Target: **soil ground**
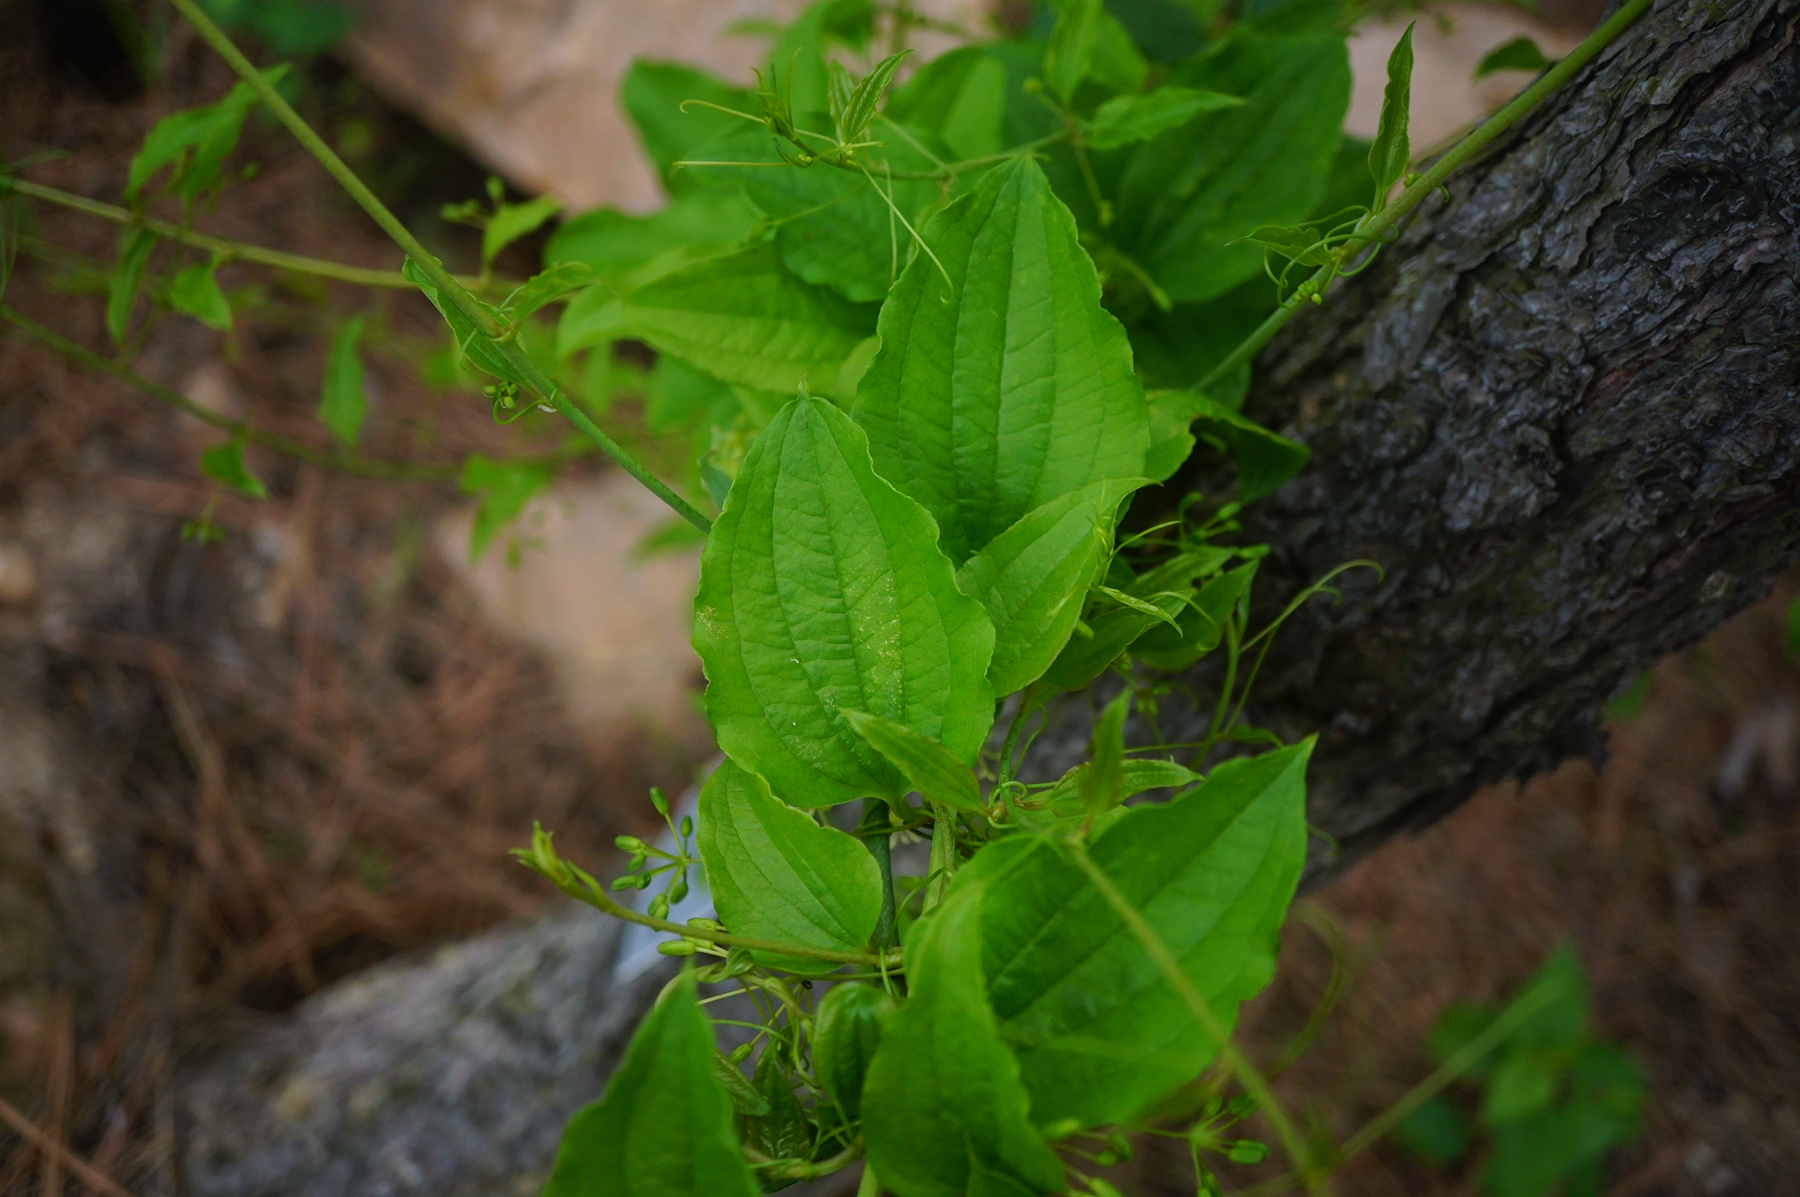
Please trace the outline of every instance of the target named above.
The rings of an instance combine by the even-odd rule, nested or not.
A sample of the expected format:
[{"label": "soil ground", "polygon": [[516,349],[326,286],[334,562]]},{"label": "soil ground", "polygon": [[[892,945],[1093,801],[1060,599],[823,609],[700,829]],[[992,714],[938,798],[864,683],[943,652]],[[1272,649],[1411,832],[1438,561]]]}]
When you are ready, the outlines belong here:
[{"label": "soil ground", "polygon": [[[485,619],[478,595],[427,543],[458,497],[447,484],[366,482],[252,454],[273,495],[263,505],[225,498],[213,512],[228,538],[204,547],[178,534],[210,501],[194,459],[216,436],[134,391],[10,335],[0,339],[0,1097],[135,1193],[176,1193],[166,1091],[174,1055],[235,1021],[267,1017],[369,962],[541,909],[547,894],[504,855],[541,818],[575,856],[597,860],[613,833],[648,829],[647,785],[684,783],[698,757],[678,739],[593,739],[569,713],[549,663]],[[1289,928],[1277,983],[1246,1015],[1246,1045],[1273,1060],[1315,1009],[1335,966],[1343,983],[1315,1041],[1279,1084],[1304,1119],[1341,1137],[1425,1075],[1424,1035],[1451,1001],[1503,1001],[1560,941],[1577,943],[1593,982],[1598,1029],[1628,1046],[1652,1077],[1644,1134],[1609,1170],[1608,1193],[1762,1197],[1794,1191],[1800,1170],[1800,831],[1794,803],[1800,675],[1782,656],[1782,613],[1791,588],[1656,671],[1640,710],[1614,724],[1611,761],[1487,791],[1438,826],[1389,846],[1310,899],[1323,916]],[[196,45],[171,46],[168,73],[148,97],[119,99],[44,60],[18,6],[0,7],[0,155],[10,161],[55,148],[73,157],[32,168],[33,179],[116,201],[132,147],[157,114],[221,94],[230,80]],[[312,414],[330,327],[364,298],[228,267],[227,284],[265,288],[255,316],[227,338],[174,318],[148,336],[134,367],[194,398],[322,445]],[[549,444],[548,433],[496,430],[478,398],[421,382],[418,363],[438,341],[434,316],[415,298],[380,301],[369,452],[432,463]],[[263,169],[201,218],[207,230],[359,265],[392,267],[396,257],[311,165],[264,125],[251,127],[246,148]],[[480,193],[479,171],[327,66],[308,81],[308,104],[446,255],[468,254],[471,240],[432,222],[438,203]],[[94,278],[116,252],[113,228],[37,207],[5,303],[107,354]],[[1474,1193],[1473,1171],[1435,1173],[1385,1144],[1347,1168],[1332,1191],[1347,1195]],[[0,1129],[0,1194],[87,1192],[58,1160]],[[1144,1193],[1191,1191],[1184,1160],[1150,1143],[1127,1173]]]}]

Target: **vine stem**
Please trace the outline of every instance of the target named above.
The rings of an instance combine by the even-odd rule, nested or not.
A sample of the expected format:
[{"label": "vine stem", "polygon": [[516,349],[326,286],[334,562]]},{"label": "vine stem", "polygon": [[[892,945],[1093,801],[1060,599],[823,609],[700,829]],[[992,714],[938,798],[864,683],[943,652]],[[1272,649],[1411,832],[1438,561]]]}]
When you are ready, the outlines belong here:
[{"label": "vine stem", "polygon": [[897,948],[882,954],[834,950],[781,942],[694,927],[634,911],[613,900],[595,879],[575,866],[564,864],[572,876],[559,878],[516,851],[526,863],[566,894],[621,920],[721,946],[862,965],[896,967],[902,963],[902,952]]},{"label": "vine stem", "polygon": [[520,378],[614,461],[702,532],[710,531],[711,521],[654,475],[644,465],[596,425],[511,339],[493,316],[424,246],[319,136],[193,0],[170,0],[173,6],[244,81],[277,118],[384,231],[419,266],[443,296],[474,328],[489,338]]},{"label": "vine stem", "polygon": [[1247,362],[1299,311],[1305,296],[1320,293],[1363,249],[1379,240],[1451,174],[1519,122],[1616,39],[1650,7],[1653,0],[1630,0],[1616,13],[1522,93],[1450,149],[1380,212],[1373,215],[1340,246],[1330,263],[1320,268],[1223,360],[1194,385],[1204,392]]},{"label": "vine stem", "polygon": [[[272,249],[196,232],[173,223],[136,213],[132,210],[25,180],[0,177],[0,197],[14,193],[74,210],[123,226],[141,226],[170,241],[205,250],[225,258],[373,288],[414,289],[414,285],[399,272],[357,267]],[[485,288],[510,291],[518,284],[512,280],[483,280],[470,276],[455,276],[461,285],[473,291]]]},{"label": "vine stem", "polygon": [[1083,843],[1069,839],[1063,845],[1097,890],[1145,948],[1202,1028],[1219,1046],[1220,1055],[1268,1117],[1296,1171],[1311,1190],[1322,1177],[1314,1172],[1308,1151],[1294,1123],[1263,1076],[1234,1043],[1217,1016],[1195,988],[1171,950],[1143,916],[1092,859]]},{"label": "vine stem", "polygon": [[[48,329],[6,305],[0,303],[0,319],[72,363],[109,374],[161,402],[242,439],[308,463],[359,476],[399,481],[456,481],[462,468],[454,463],[409,464],[321,450],[297,440],[258,429],[247,421],[235,420],[205,408],[175,390],[147,378]],[[560,463],[568,460],[568,455],[556,455],[542,460]]]}]

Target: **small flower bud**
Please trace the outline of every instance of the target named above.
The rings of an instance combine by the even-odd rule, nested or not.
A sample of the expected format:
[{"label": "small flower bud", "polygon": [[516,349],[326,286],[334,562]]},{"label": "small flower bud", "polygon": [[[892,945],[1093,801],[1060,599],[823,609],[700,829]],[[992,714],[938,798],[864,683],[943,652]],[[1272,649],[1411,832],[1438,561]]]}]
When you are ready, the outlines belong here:
[{"label": "small flower bud", "polygon": [[697,950],[694,944],[683,940],[677,940],[660,943],[657,949],[659,953],[670,956],[685,957],[693,955]]}]

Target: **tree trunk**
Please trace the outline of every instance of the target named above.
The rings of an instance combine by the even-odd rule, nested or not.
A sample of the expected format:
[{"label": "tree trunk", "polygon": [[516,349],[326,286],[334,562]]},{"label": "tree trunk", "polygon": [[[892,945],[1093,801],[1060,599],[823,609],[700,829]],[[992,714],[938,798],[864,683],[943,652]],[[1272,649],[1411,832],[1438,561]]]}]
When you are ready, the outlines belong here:
[{"label": "tree trunk", "polygon": [[[1279,636],[1251,715],[1288,738],[1318,732],[1310,818],[1342,845],[1321,873],[1458,806],[1480,785],[1603,752],[1598,713],[1608,697],[1659,656],[1692,643],[1765,593],[1773,576],[1800,557],[1800,390],[1796,390],[1800,257],[1800,55],[1796,0],[1664,0],[1485,161],[1454,176],[1447,197],[1433,197],[1364,274],[1337,284],[1321,310],[1301,313],[1261,358],[1248,411],[1312,447],[1310,470],[1254,509],[1250,533],[1277,546],[1265,575],[1287,592],[1347,561],[1367,557],[1383,568],[1344,576],[1342,603],[1316,598]],[[1199,721],[1163,729],[1171,740],[1191,739]]]}]

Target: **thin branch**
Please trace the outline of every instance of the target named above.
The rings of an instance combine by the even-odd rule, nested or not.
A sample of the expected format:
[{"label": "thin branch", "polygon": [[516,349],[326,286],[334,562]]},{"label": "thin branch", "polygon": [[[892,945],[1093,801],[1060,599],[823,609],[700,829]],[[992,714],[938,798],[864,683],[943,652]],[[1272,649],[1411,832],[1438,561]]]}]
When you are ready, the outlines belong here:
[{"label": "thin branch", "polygon": [[0,1120],[34,1146],[60,1160],[89,1187],[109,1197],[135,1197],[130,1192],[99,1171],[61,1142],[44,1132],[14,1106],[0,1097]]},{"label": "thin branch", "polygon": [[[362,268],[294,254],[196,232],[170,222],[135,213],[129,209],[28,181],[0,175],[0,198],[10,192],[57,205],[124,226],[141,226],[168,240],[211,252],[227,260],[249,262],[282,270],[376,288],[414,290],[414,285],[399,272]],[[488,289],[507,290],[520,285],[514,280],[484,280],[470,276],[455,276],[460,284],[472,290]]]},{"label": "thin branch", "polygon": [[511,370],[606,454],[685,519],[703,531],[710,531],[711,521],[659,479],[600,428],[506,334],[493,315],[466,290],[299,115],[194,0],[170,0],[173,6],[214,50],[220,54],[266,106],[430,279],[442,295],[473,327],[492,340]]}]

